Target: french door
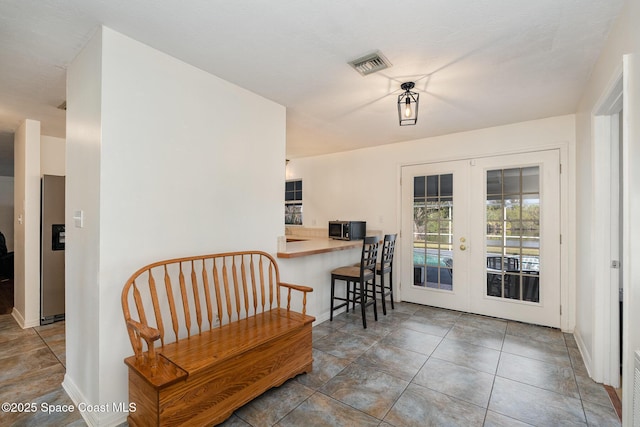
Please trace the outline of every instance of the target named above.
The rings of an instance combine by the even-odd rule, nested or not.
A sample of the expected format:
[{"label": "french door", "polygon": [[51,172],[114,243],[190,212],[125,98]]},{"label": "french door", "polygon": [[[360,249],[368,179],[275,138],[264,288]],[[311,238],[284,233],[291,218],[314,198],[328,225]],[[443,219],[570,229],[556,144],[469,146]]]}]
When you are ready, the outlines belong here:
[{"label": "french door", "polygon": [[556,327],[560,327],[560,206],[559,153],[557,149],[536,152],[406,166],[402,168],[402,280],[401,298],[406,301]]}]

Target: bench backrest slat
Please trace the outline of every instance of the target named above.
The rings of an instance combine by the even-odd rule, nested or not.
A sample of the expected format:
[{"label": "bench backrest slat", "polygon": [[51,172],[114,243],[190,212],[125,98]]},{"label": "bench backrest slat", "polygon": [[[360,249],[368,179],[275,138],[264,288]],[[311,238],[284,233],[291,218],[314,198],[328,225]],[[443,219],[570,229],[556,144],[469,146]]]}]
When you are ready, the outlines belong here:
[{"label": "bench backrest slat", "polygon": [[250,269],[251,283],[253,298],[253,305],[254,313],[257,312],[258,303],[256,283],[255,266],[253,257],[251,257],[250,262]]},{"label": "bench backrest slat", "polygon": [[242,257],[241,260],[241,275],[242,285],[244,300],[244,306],[245,312],[249,313],[249,300],[247,284],[247,279],[245,266],[244,257]]},{"label": "bench backrest slat", "polygon": [[150,291],[156,324],[157,328],[160,332],[161,340],[162,345],[164,345],[164,326],[162,317],[160,309],[160,304],[158,300],[158,295],[155,280],[151,270],[149,270],[148,283]]},{"label": "bench backrest slat", "polygon": [[170,310],[173,329],[175,336],[177,337],[179,332],[178,317],[176,312],[175,303],[172,290],[171,279],[168,272],[167,266],[165,263],[164,268],[165,274],[164,278],[165,280],[165,288],[167,295],[168,302]]},{"label": "bench backrest slat", "polygon": [[260,281],[261,305],[263,312],[265,308],[265,291],[264,284],[265,286],[264,275],[264,271],[262,261],[260,258],[259,265]]},{"label": "bench backrest slat", "polygon": [[232,308],[230,296],[230,290],[228,278],[228,270],[225,262],[223,266],[222,272],[224,288],[226,306],[227,310],[228,320],[230,323],[232,319]]},{"label": "bench backrest slat", "polygon": [[[273,307],[273,300],[274,296],[273,291],[274,293],[274,288],[278,288],[275,286],[273,286],[272,267],[270,264],[269,269],[269,304],[270,308]],[[278,289],[275,290],[278,291]]]},{"label": "bench backrest slat", "polygon": [[239,285],[236,264],[236,259],[237,258],[233,257],[232,264],[232,272],[234,293],[234,297],[237,317],[240,318],[241,312],[241,298],[239,289]]},{"label": "bench backrest slat", "polygon": [[134,299],[136,308],[139,314],[140,320],[141,323],[145,323],[147,322],[143,304],[141,298],[139,290],[135,283],[134,282],[133,291]]},{"label": "bench backrest slat", "polygon": [[223,311],[222,306],[222,300],[217,265],[214,259],[213,268],[213,274],[215,287],[216,303],[217,303],[218,317],[217,321],[221,323],[222,321],[222,315]]},{"label": "bench backrest slat", "polygon": [[191,326],[191,319],[189,307],[183,270],[182,267],[182,263],[180,263],[179,281],[181,298],[183,305],[184,320],[185,322],[187,332],[187,336],[190,336]]},{"label": "bench backrest slat", "polygon": [[194,261],[193,259],[191,262],[191,278],[192,290],[194,298],[194,302],[196,311],[196,321],[198,328],[198,333],[202,333],[202,317],[200,299],[197,278]]},{"label": "bench backrest slat", "polygon": [[202,265],[202,273],[204,293],[206,302],[207,310],[207,317],[210,328],[213,323],[213,311],[211,297],[211,293],[209,288],[209,284],[208,275],[206,271],[206,267],[205,260],[203,260]]}]

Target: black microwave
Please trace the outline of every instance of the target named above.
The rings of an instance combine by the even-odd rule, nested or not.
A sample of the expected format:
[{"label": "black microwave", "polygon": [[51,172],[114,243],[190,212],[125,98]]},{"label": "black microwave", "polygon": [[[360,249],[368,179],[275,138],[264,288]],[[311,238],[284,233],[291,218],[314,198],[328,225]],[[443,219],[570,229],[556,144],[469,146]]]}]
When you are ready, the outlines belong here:
[{"label": "black microwave", "polygon": [[337,220],[335,221],[329,221],[328,230],[329,237],[333,239],[344,240],[358,240],[363,239],[366,235],[366,221],[341,221]]}]

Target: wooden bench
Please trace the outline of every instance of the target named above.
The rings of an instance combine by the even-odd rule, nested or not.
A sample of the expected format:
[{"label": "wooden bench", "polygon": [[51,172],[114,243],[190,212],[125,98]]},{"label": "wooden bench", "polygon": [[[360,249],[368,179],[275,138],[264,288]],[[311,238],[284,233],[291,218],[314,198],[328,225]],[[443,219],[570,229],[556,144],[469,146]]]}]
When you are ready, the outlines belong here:
[{"label": "wooden bench", "polygon": [[[298,374],[310,372],[312,368],[312,339],[311,328],[314,318],[306,314],[306,298],[312,288],[280,282],[279,271],[275,259],[263,251],[246,251],[225,253],[168,260],[151,264],[140,269],[126,282],[122,294],[122,305],[128,332],[135,355],[124,359],[129,371],[129,401],[136,404],[136,412],[129,412],[128,423],[132,426],[216,425],[227,419],[235,410],[274,386],[278,386]],[[301,313],[291,310],[292,290],[299,291],[294,302],[302,306]],[[281,290],[286,293],[287,308],[280,308]]]}]

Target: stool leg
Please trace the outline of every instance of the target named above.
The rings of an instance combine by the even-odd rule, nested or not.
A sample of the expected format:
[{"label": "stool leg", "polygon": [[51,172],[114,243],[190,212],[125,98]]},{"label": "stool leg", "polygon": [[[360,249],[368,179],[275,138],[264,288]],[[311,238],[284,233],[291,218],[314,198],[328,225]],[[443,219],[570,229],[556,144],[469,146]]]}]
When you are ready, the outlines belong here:
[{"label": "stool leg", "polygon": [[352,289],[352,293],[353,297],[352,302],[352,308],[355,312],[355,307],[357,300],[356,296],[356,292],[357,282],[353,281],[355,282],[352,283],[353,287],[349,289]]},{"label": "stool leg", "polygon": [[358,282],[360,286],[360,301],[362,317],[363,324],[363,328],[366,329],[367,328],[366,321],[366,287],[365,289],[366,283]]},{"label": "stool leg", "polygon": [[335,288],[335,277],[332,276],[331,283],[331,293],[330,314],[330,321],[332,321],[333,317],[334,298]]},{"label": "stool leg", "polygon": [[391,308],[394,309],[394,305],[393,288],[392,278],[393,270],[390,270],[389,273],[389,291],[391,304]]},{"label": "stool leg", "polygon": [[378,320],[377,309],[376,286],[375,273],[373,277],[372,288],[373,303],[374,313],[374,319],[377,323]]},{"label": "stool leg", "polygon": [[380,278],[380,291],[382,301],[382,305],[383,313],[386,317],[387,312],[386,311],[386,292],[384,282],[384,273],[385,272],[381,271]]},{"label": "stool leg", "polygon": [[349,310],[350,294],[351,281],[346,281],[346,288],[345,286],[346,292],[346,311],[348,314]]}]

